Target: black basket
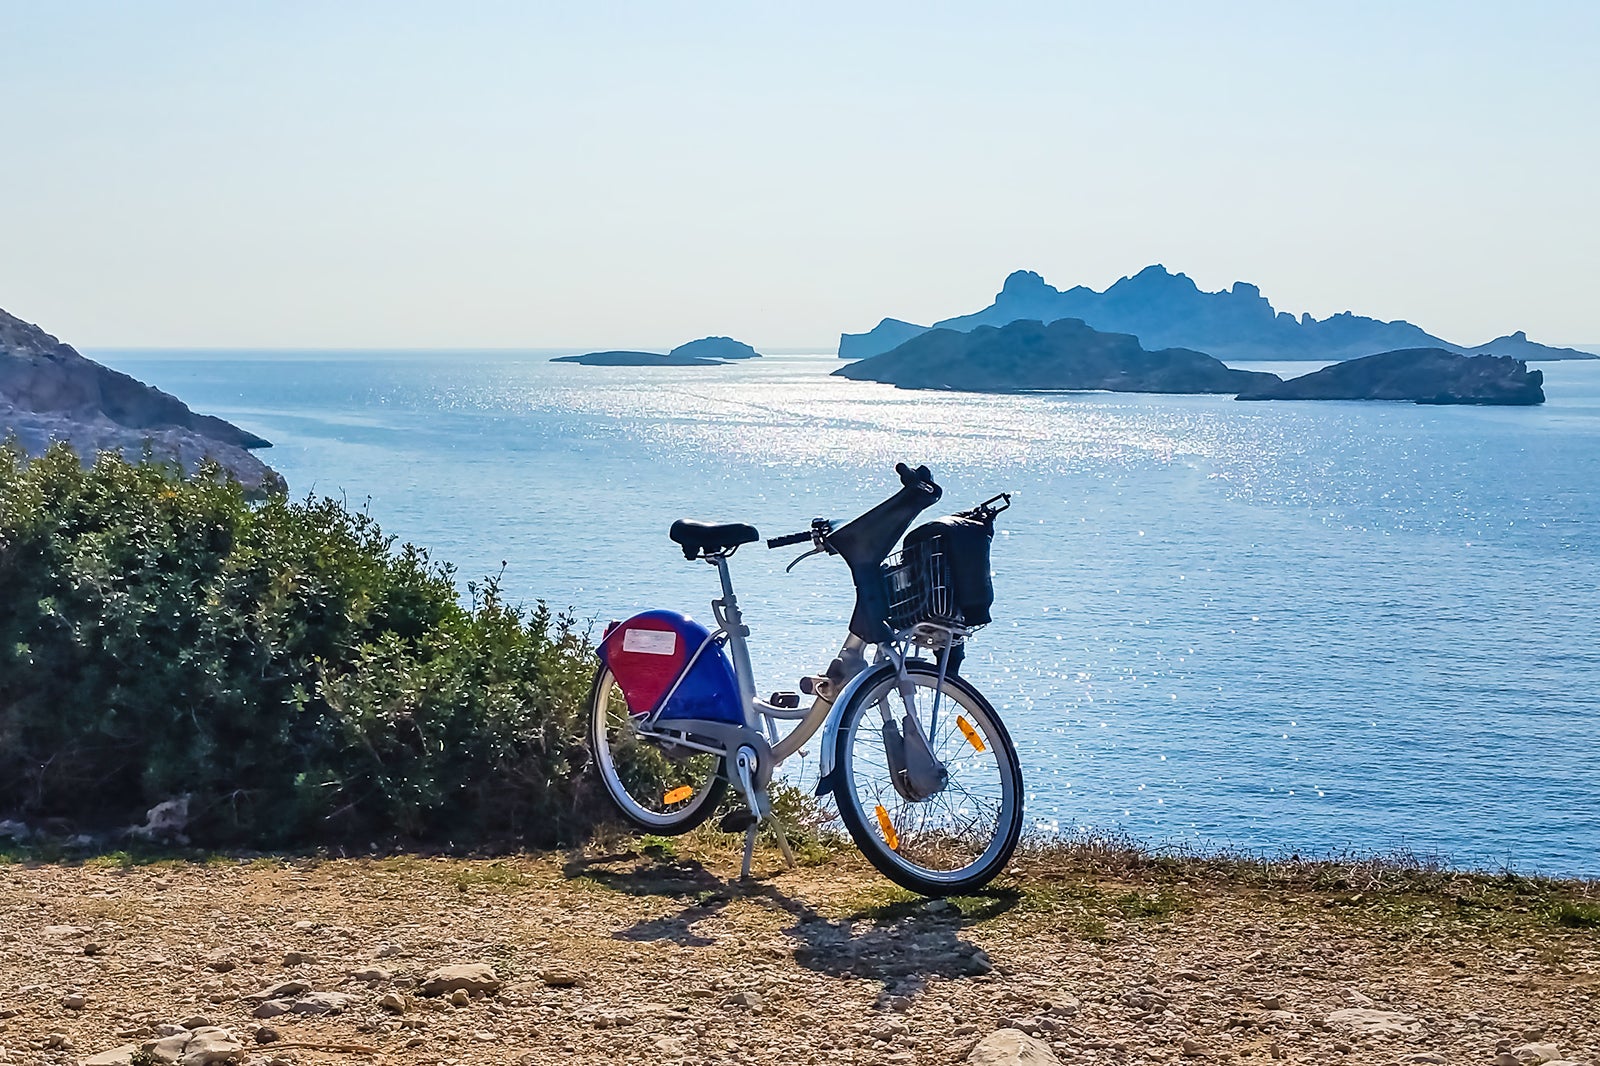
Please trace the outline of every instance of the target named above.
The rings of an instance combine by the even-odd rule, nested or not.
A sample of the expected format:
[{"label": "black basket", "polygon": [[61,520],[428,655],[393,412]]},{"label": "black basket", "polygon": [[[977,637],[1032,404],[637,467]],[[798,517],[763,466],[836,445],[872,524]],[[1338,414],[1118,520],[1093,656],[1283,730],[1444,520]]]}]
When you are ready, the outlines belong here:
[{"label": "black basket", "polygon": [[950,562],[944,548],[943,538],[935,536],[905,547],[882,564],[882,573],[889,609],[886,621],[897,633],[924,622],[942,625],[964,626],[963,617],[953,594]]}]

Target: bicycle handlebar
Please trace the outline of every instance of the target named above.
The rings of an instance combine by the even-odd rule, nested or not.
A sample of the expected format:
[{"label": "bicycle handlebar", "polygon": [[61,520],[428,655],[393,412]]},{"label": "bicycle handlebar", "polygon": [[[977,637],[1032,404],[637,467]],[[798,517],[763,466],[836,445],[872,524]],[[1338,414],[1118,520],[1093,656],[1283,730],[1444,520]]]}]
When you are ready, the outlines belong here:
[{"label": "bicycle handlebar", "polygon": [[767,539],[767,548],[773,549],[810,541],[813,539],[813,532],[808,531]]}]

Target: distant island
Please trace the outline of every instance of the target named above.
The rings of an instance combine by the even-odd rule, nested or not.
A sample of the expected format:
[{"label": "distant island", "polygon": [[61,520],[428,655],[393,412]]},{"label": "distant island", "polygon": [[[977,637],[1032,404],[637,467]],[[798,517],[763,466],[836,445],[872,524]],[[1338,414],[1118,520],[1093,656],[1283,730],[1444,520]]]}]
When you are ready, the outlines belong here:
[{"label": "distant island", "polygon": [[597,352],[553,358],[552,362],[569,362],[592,366],[703,366],[724,365],[727,361],[762,357],[759,352],[749,345],[729,337],[711,336],[687,342],[666,353],[622,350]]},{"label": "distant island", "polygon": [[983,325],[966,332],[939,328],[919,334],[888,352],[839,368],[833,376],[888,383],[904,388],[943,389],[985,392],[1040,390],[1099,390],[1158,393],[1235,393],[1279,383],[1277,375],[1231,369],[1210,355],[1176,347],[1149,352],[1132,335],[1099,331],[1078,319],[1059,319],[1047,325],[1039,321],[1014,321],[998,327]]},{"label": "distant island", "polygon": [[39,455],[57,440],[67,443],[86,463],[102,452],[115,452],[136,462],[148,451],[157,459],[173,462],[191,475],[205,458],[215,460],[253,494],[284,490],[283,478],[249,452],[270,446],[270,442],[221,419],[193,412],[179,399],[91,360],[38,327],[0,310],[0,441],[13,437],[26,455]]},{"label": "distant island", "polygon": [[[1153,265],[1098,292],[1082,285],[1059,291],[1033,271],[1016,271],[1007,278],[990,306],[973,314],[942,320],[928,328],[964,331],[1022,320],[1052,321],[1076,318],[1099,330],[1135,335],[1146,349],[1186,348],[1231,361],[1282,360],[1343,360],[1393,350],[1428,347],[1470,354],[1506,355],[1526,360],[1593,359],[1595,353],[1538,344],[1519,331],[1474,347],[1452,344],[1406,321],[1386,322],[1345,312],[1320,320],[1276,311],[1255,285],[1237,281],[1229,291],[1202,292],[1188,276]],[[842,358],[865,358],[892,350],[924,330],[922,326],[887,318],[867,334],[841,334],[839,353]]]},{"label": "distant island", "polygon": [[1531,405],[1545,402],[1542,371],[1528,369],[1524,361],[1508,356],[1478,355],[1469,356],[1436,348],[1396,350],[1342,362],[1300,377],[1259,384],[1238,394],[1239,400],[1395,400],[1426,404]]}]

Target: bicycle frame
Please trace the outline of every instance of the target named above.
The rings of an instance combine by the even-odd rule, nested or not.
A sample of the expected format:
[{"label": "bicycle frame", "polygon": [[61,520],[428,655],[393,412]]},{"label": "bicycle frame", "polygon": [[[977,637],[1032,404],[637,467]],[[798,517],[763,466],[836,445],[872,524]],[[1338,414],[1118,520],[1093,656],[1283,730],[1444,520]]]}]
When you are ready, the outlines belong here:
[{"label": "bicycle frame", "polygon": [[[911,630],[895,634],[894,640],[873,645],[876,654],[872,663],[866,658],[867,642],[853,633],[848,634],[838,656],[851,675],[837,692],[818,692],[810,709],[778,707],[757,697],[747,641],[750,631],[739,608],[725,553],[712,553],[705,557],[718,571],[723,596],[711,603],[717,626],[712,635],[725,637],[739,689],[746,729],[769,744],[769,772],[821,732],[823,740],[820,753],[821,779],[826,786],[834,769],[836,739],[842,711],[856,691],[890,665],[902,681],[906,678],[905,663],[914,644],[945,648],[964,637],[968,631],[957,627],[922,625],[914,635]],[[778,736],[777,721],[796,721],[800,723],[785,736]],[[944,661],[941,657],[941,682]]]}]

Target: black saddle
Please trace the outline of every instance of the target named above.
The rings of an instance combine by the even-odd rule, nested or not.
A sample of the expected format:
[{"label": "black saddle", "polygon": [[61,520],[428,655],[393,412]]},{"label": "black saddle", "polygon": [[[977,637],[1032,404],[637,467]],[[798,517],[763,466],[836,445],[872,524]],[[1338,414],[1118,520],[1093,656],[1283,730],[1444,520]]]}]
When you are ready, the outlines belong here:
[{"label": "black saddle", "polygon": [[760,535],[755,527],[740,523],[715,524],[686,519],[680,519],[672,524],[669,533],[670,538],[682,547],[686,559],[693,559],[702,554],[731,551],[740,545],[757,541]]}]

